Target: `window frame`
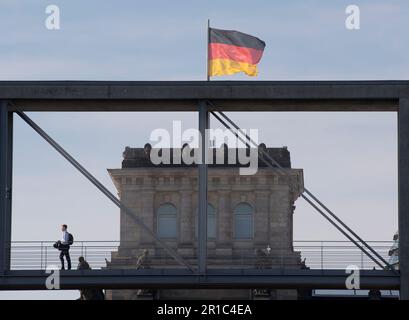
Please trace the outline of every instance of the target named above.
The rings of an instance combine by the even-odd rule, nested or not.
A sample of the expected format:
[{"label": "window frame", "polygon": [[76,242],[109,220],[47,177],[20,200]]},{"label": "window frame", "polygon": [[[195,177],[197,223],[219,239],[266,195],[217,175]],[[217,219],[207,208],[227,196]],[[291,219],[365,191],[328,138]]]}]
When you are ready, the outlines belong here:
[{"label": "window frame", "polygon": [[[178,222],[178,212],[177,207],[173,204],[168,202],[162,204],[157,208],[156,213],[156,235],[161,239],[173,240],[177,240],[178,238],[179,231]],[[175,220],[175,235],[173,236],[162,236],[160,233],[160,216],[163,215],[169,215],[170,217],[170,214],[162,213],[160,213],[161,208],[166,206],[169,206],[173,208],[175,213],[174,212]]]},{"label": "window frame", "polygon": [[[236,241],[250,241],[254,239],[254,219],[255,209],[253,205],[252,205],[248,202],[240,202],[234,207],[233,214],[233,240]],[[249,216],[250,218],[251,225],[250,226],[250,236],[248,237],[238,237],[237,230],[236,221],[236,217],[240,215],[245,216]],[[249,214],[237,213],[237,208],[242,205],[245,205],[251,209],[250,213]]]}]

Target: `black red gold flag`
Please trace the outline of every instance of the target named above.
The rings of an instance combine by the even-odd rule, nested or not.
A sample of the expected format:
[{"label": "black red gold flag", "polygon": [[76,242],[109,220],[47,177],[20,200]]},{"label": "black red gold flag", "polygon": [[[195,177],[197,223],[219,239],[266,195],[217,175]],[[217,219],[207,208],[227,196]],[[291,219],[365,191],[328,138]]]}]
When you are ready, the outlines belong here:
[{"label": "black red gold flag", "polygon": [[208,68],[208,76],[215,76],[230,75],[235,73],[242,72],[250,76],[256,76],[258,73],[257,65],[262,57],[265,46],[265,42],[253,36],[241,32],[230,30],[223,30],[211,28],[209,29]]}]

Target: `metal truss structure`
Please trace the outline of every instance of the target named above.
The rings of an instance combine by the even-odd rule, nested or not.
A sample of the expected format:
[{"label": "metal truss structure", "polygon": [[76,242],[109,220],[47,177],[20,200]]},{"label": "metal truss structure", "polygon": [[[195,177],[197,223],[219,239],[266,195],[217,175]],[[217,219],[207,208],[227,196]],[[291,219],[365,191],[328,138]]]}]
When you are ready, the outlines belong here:
[{"label": "metal truss structure", "polygon": [[[361,288],[400,289],[400,299],[409,299],[409,119],[409,81],[312,81],[290,82],[239,81],[207,82],[196,81],[188,82],[0,82],[0,289],[44,289],[46,272],[40,271],[20,271],[10,270],[13,132],[13,114],[16,113],[121,209],[133,216],[132,211],[127,208],[83,167],[26,115],[26,111],[50,111],[54,112],[77,111],[99,112],[106,111],[199,111],[199,130],[201,134],[202,160],[206,159],[207,142],[205,131],[209,126],[209,115],[213,114],[218,120],[228,121],[223,124],[239,134],[240,128],[224,115],[225,111],[243,111],[247,112],[268,111],[367,111],[397,112],[398,118],[399,204],[400,268],[399,273],[390,267],[384,259],[347,226],[307,189],[303,198],[376,263],[387,270],[368,270],[361,274]],[[211,270],[207,268],[207,164],[203,161],[198,166],[199,176],[198,263],[197,269],[189,265],[140,221],[135,221],[144,229],[174,258],[186,268],[180,270],[154,271],[100,270],[96,271],[62,273],[61,283],[63,288],[97,287],[110,288],[173,287],[192,288],[243,288],[271,287],[278,288],[344,288],[346,275],[344,270],[300,270],[296,271],[276,270]],[[246,137],[246,143],[252,144]]]}]

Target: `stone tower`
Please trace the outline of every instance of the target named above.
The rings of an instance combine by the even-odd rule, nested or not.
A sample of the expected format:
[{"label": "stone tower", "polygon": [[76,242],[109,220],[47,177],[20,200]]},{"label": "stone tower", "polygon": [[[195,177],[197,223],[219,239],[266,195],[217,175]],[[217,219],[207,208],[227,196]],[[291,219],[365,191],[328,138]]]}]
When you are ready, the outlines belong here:
[{"label": "stone tower", "polygon": [[[208,176],[208,268],[271,268],[276,267],[301,268],[300,253],[293,250],[293,224],[294,202],[303,191],[303,170],[291,168],[290,154],[287,148],[267,148],[261,145],[285,170],[286,175],[276,168],[268,168],[260,158],[257,174],[247,176],[239,175],[239,165],[225,164],[209,165]],[[154,165],[150,159],[150,148],[147,144],[144,148],[126,148],[123,157],[122,168],[108,170],[122,202],[134,211],[139,218],[164,241],[193,265],[197,264],[196,254],[197,242],[197,227],[198,173],[197,166],[184,164],[166,164]],[[179,268],[179,264],[166,254],[145,231],[140,228],[124,211],[120,214],[120,245],[117,252],[113,252],[108,268]],[[279,298],[297,298],[296,290],[186,290],[174,290],[166,289],[153,292],[144,290],[112,290],[107,293],[107,297],[113,299],[144,299],[148,298],[169,299],[198,299],[202,298],[223,299],[250,299],[262,296],[270,299]],[[236,150],[224,147],[227,154]]]}]

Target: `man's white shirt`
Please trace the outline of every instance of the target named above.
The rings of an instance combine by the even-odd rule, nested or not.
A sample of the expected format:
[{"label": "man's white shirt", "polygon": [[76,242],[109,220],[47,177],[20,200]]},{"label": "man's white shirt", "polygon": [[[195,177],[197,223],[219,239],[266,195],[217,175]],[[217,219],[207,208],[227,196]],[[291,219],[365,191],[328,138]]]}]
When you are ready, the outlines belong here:
[{"label": "man's white shirt", "polygon": [[64,244],[68,244],[69,240],[68,233],[67,231],[63,231],[62,236],[61,242]]}]

